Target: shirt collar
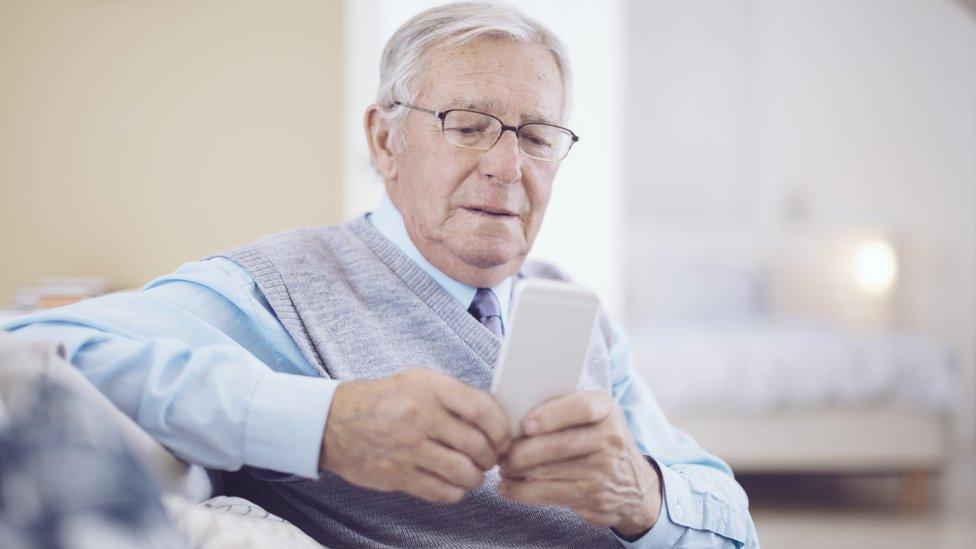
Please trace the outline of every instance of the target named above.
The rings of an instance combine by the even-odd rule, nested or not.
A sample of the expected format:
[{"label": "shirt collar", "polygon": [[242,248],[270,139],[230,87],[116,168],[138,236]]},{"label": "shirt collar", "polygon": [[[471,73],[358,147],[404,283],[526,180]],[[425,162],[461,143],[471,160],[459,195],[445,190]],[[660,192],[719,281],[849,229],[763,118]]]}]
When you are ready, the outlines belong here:
[{"label": "shirt collar", "polygon": [[[402,215],[385,192],[374,212],[366,214],[367,218],[378,231],[420,267],[451,295],[466,307],[470,306],[478,289],[453,279],[432,265],[421,253],[414,244],[406,230]],[[507,318],[510,305],[514,277],[508,277],[491,289],[499,301],[503,328],[507,329]]]}]

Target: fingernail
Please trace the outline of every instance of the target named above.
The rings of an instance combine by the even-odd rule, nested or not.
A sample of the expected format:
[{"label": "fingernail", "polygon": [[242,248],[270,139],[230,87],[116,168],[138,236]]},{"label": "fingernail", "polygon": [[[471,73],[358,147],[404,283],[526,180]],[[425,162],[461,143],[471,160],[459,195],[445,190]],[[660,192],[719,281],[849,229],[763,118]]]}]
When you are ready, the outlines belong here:
[{"label": "fingernail", "polygon": [[538,423],[534,420],[527,420],[524,424],[523,428],[523,432],[528,435],[535,435],[538,431]]}]

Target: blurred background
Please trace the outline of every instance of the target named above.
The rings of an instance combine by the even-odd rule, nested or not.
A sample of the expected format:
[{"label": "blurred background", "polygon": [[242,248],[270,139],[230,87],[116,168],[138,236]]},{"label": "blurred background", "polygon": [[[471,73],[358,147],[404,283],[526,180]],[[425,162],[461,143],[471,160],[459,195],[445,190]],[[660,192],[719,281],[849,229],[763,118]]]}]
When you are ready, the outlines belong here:
[{"label": "blurred background", "polygon": [[[976,320],[976,3],[971,0],[611,0],[599,3],[534,0],[517,4],[566,40],[575,73],[574,110],[568,123],[582,138],[562,167],[535,255],[558,262],[578,280],[597,289],[614,317],[627,328],[638,370],[647,377],[672,420],[730,463],[750,493],[761,539],[766,547],[962,547],[975,537]],[[256,1],[0,0],[0,301],[9,315],[115,290],[133,288],[211,252],[292,226],[337,223],[374,207],[381,188],[369,166],[360,118],[376,92],[380,51],[390,34],[409,16],[441,2],[390,0],[260,2]]]}]

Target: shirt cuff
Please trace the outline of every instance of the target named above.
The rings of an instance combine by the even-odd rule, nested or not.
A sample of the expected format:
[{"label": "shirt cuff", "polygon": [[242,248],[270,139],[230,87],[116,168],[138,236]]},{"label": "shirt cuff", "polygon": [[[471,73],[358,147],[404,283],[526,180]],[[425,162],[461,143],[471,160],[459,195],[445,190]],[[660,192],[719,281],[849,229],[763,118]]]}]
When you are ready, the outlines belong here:
[{"label": "shirt cuff", "polygon": [[268,372],[257,383],[250,401],[245,425],[244,442],[244,464],[252,466],[317,479],[322,439],[327,415],[335,391],[340,382],[330,379],[274,372]]},{"label": "shirt cuff", "polygon": [[682,507],[679,503],[676,509],[669,509],[668,504],[669,488],[677,488],[676,483],[680,485],[683,481],[675,472],[648,457],[648,461],[654,461],[661,473],[662,493],[661,505],[658,517],[651,529],[638,539],[631,541],[617,535],[619,541],[623,547],[644,549],[659,548],[671,548],[685,532],[686,527],[677,524],[671,520],[671,515],[675,513],[683,513]]}]

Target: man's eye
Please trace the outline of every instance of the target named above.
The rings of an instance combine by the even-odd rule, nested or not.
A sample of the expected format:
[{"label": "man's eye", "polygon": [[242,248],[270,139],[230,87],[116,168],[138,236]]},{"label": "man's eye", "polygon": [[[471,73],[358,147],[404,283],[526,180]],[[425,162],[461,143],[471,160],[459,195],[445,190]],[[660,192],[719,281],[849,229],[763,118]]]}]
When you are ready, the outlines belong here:
[{"label": "man's eye", "polygon": [[550,147],[551,143],[544,139],[539,137],[530,137],[532,136],[526,138],[530,144],[540,147]]},{"label": "man's eye", "polygon": [[450,131],[468,135],[479,133],[484,130],[481,128],[470,126],[465,127],[458,127],[446,128]]}]

